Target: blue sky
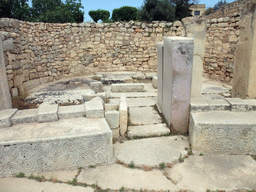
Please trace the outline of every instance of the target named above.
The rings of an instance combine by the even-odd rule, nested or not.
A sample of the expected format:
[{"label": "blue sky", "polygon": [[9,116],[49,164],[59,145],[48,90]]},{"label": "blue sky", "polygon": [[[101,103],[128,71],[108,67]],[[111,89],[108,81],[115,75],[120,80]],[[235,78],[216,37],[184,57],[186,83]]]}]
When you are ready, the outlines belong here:
[{"label": "blue sky", "polygon": [[[84,7],[83,12],[84,10],[84,22],[86,22],[92,20],[88,13],[91,10],[103,9],[107,10],[112,14],[113,9],[122,7],[123,6],[131,6],[139,8],[140,7],[143,5],[144,0],[81,0],[82,6]],[[197,3],[202,4],[206,4],[206,7],[212,7],[220,0],[198,0],[199,2]],[[228,3],[235,1],[233,0],[227,0]],[[30,3],[32,0],[29,0]],[[66,0],[62,0],[64,1]],[[31,3],[30,4],[31,7]]]}]

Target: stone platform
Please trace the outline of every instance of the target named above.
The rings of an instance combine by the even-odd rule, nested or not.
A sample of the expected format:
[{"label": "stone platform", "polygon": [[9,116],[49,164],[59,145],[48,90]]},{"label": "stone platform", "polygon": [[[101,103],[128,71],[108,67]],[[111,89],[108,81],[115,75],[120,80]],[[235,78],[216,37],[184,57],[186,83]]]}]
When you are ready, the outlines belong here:
[{"label": "stone platform", "polygon": [[191,145],[193,152],[203,153],[224,154],[242,155],[249,154],[256,155],[256,142],[255,138],[256,132],[256,112],[235,112],[226,110],[224,111],[193,112],[191,113],[189,130],[190,138]]},{"label": "stone platform", "polygon": [[18,124],[8,128],[0,128],[0,177],[10,176],[21,172],[25,173],[57,170],[71,169],[93,165],[99,165],[112,163],[113,159],[112,133],[105,119],[104,118],[90,119],[84,117],[63,119],[55,122],[39,123],[30,123]]}]

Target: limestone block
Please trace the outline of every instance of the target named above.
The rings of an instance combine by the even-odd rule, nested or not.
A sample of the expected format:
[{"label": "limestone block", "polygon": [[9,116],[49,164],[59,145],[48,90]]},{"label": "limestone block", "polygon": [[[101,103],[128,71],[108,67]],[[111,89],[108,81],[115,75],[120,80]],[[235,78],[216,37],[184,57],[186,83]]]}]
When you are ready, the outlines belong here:
[{"label": "limestone block", "polygon": [[168,125],[173,133],[186,133],[188,130],[188,125],[189,109],[191,93],[192,65],[193,67],[193,53],[194,43],[193,38],[181,37],[164,37],[164,59],[163,82],[163,108],[162,112],[166,120]]},{"label": "limestone block", "polygon": [[[53,122],[21,124],[15,125],[7,129],[0,129],[0,145],[1,153],[4,149],[6,155],[1,160],[1,168],[0,177],[4,177],[18,174],[20,171],[28,175],[31,173],[40,172],[77,169],[79,167],[85,167],[99,165],[109,164],[113,162],[113,156],[112,135],[111,130],[104,118],[98,119],[90,119],[82,117],[78,118],[63,119]],[[10,170],[9,166],[13,166]]]},{"label": "limestone block", "polygon": [[246,112],[248,108],[248,104],[241,99],[239,98],[226,98],[226,100],[231,106],[231,111],[241,111]]},{"label": "limestone block", "polygon": [[80,105],[76,105],[68,106],[60,106],[58,111],[58,115],[59,119],[68,118],[84,117],[86,115],[85,108],[84,104]]},{"label": "limestone block", "polygon": [[112,84],[111,87],[111,91],[114,92],[139,92],[144,91],[144,84],[142,83],[126,83],[124,84]]},{"label": "limestone block", "polygon": [[206,100],[209,105],[210,110],[231,110],[231,108],[230,103],[229,103],[226,101],[222,99],[208,99]]},{"label": "limestone block", "polygon": [[256,99],[245,99],[243,100],[248,106],[248,111],[256,111]]},{"label": "limestone block", "polygon": [[154,124],[152,125],[131,126],[128,126],[128,137],[130,138],[134,138],[136,136],[146,137],[153,136],[157,136],[166,135],[170,133],[170,129],[165,125],[167,124]]},{"label": "limestone block", "polygon": [[239,41],[236,45],[235,56],[235,63],[233,71],[232,92],[232,97],[236,98],[237,97],[244,99],[247,98],[252,99],[256,98],[256,73],[255,75],[256,69],[255,61],[256,59],[256,50],[255,45],[256,35],[256,23],[255,18],[256,14],[255,10],[250,12],[245,12],[245,15],[242,15],[236,19],[240,19],[240,23],[239,26],[240,30]]},{"label": "limestone block", "polygon": [[157,104],[159,107],[162,112],[163,93],[163,67],[164,67],[163,63],[164,55],[163,57],[164,51],[164,45],[162,41],[161,43],[157,43],[157,72],[158,82],[157,80],[158,84],[157,87],[158,87]]},{"label": "limestone block", "polygon": [[103,100],[99,97],[97,97],[91,100],[92,101],[85,102],[86,117],[89,118],[102,118],[104,117]]},{"label": "limestone block", "polygon": [[6,72],[5,63],[3,52],[2,34],[0,34],[0,83],[1,81],[0,86],[0,110],[4,109],[8,109],[12,108],[11,95],[10,95],[8,83],[7,78]]},{"label": "limestone block", "polygon": [[11,120],[11,119],[18,110],[19,109],[3,109],[5,110],[1,110],[0,113],[0,128],[5,127],[10,127],[12,125]]},{"label": "limestone block", "polygon": [[105,104],[105,111],[109,111],[118,110],[118,104]]},{"label": "limestone block", "polygon": [[241,154],[256,154],[255,147],[255,138],[254,134],[255,130],[256,118],[255,119],[256,112],[247,112],[249,113],[228,111],[219,111],[199,112],[191,113],[190,118],[189,133],[191,146],[193,152],[202,153],[227,154],[232,154],[236,155]]},{"label": "limestone block", "polygon": [[58,119],[58,104],[51,104],[47,103],[43,103],[39,105],[38,120],[41,123],[46,122],[57,121]]},{"label": "limestone block", "polygon": [[38,120],[38,109],[28,109],[26,110],[18,110],[16,114],[11,118],[11,121],[13,125],[22,123],[26,123],[37,122]]},{"label": "limestone block", "polygon": [[119,112],[117,111],[107,111],[106,113],[105,111],[105,116],[106,120],[108,123],[111,129],[114,129],[119,127]]},{"label": "limestone block", "polygon": [[152,78],[157,76],[156,73],[145,73],[146,79],[152,79]]},{"label": "limestone block", "polygon": [[90,82],[90,86],[93,91],[98,92],[103,92],[103,87],[102,82]]},{"label": "limestone block", "polygon": [[115,128],[117,129],[111,129],[112,133],[112,136],[114,139],[118,139],[120,136],[120,128]]},{"label": "limestone block", "polygon": [[191,98],[190,105],[190,109],[191,113],[193,111],[197,112],[208,111],[210,110],[210,106],[209,105],[205,100],[206,99],[200,98]]},{"label": "limestone block", "polygon": [[18,89],[17,88],[13,88],[12,87],[11,92],[12,97],[18,97],[19,93],[18,94]]},{"label": "limestone block", "polygon": [[157,85],[157,83],[158,77],[153,77],[152,80],[152,85],[156,90],[157,88],[158,83]]},{"label": "limestone block", "polygon": [[120,98],[119,110],[120,122],[120,135],[123,136],[124,136],[124,135],[127,131],[128,116],[128,112],[127,107],[126,98],[124,94],[122,94]]}]

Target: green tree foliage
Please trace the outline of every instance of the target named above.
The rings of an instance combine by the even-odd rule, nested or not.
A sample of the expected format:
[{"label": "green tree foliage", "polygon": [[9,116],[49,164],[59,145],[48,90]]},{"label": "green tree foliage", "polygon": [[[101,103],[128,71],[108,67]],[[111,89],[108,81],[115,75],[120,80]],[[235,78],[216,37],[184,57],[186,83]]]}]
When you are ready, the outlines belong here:
[{"label": "green tree foliage", "polygon": [[0,18],[3,17],[13,18],[21,20],[25,20],[25,21],[29,20],[30,16],[31,16],[30,13],[31,11],[29,6],[27,2],[29,1],[27,0],[0,0]]},{"label": "green tree foliage", "polygon": [[110,16],[110,12],[106,10],[99,9],[97,10],[93,10],[89,11],[89,13],[90,17],[95,21],[93,22],[96,22],[97,24],[98,20],[102,20],[103,22],[107,22]]},{"label": "green tree foliage", "polygon": [[207,15],[208,15],[214,12],[214,8],[213,7],[209,7],[211,8],[206,9],[204,13],[202,14]]},{"label": "green tree foliage", "polygon": [[128,6],[124,6],[118,9],[114,9],[112,13],[112,20],[115,21],[126,21],[135,20],[137,19],[138,9],[135,7]]},{"label": "green tree foliage", "polygon": [[32,7],[29,7],[28,0],[0,0],[0,17],[6,17],[13,18],[21,20],[39,22],[63,23],[68,22],[83,22],[83,12],[79,9],[83,8],[81,4],[81,0],[66,0],[64,4],[61,0],[32,0]]},{"label": "green tree foliage", "polygon": [[228,3],[227,2],[226,0],[221,0],[219,1],[218,2],[218,3],[214,5],[214,11],[216,11],[222,6]]},{"label": "green tree foliage", "polygon": [[31,20],[34,21],[46,22],[55,23],[78,22],[77,23],[83,22],[83,15],[84,13],[79,9],[83,8],[81,4],[81,0],[68,0],[64,3],[60,0],[32,0],[32,16],[33,16]]},{"label": "green tree foliage", "polygon": [[175,19],[177,20],[181,20],[181,19],[186,17],[191,16],[191,10],[189,8],[193,3],[194,5],[194,1],[188,0],[171,0],[171,5],[172,3],[175,7]]},{"label": "green tree foliage", "polygon": [[160,1],[158,0],[145,0],[143,5],[142,6],[139,10],[138,17],[140,21],[145,21],[149,22],[156,21],[173,21],[175,18],[175,7],[167,0]]}]

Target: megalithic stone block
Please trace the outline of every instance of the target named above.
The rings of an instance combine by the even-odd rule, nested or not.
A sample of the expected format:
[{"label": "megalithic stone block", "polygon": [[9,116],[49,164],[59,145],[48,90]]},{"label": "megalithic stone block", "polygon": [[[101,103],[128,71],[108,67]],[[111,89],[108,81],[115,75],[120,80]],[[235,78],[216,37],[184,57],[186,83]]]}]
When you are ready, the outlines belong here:
[{"label": "megalithic stone block", "polygon": [[13,108],[12,107],[11,97],[7,80],[6,70],[5,65],[3,52],[2,39],[2,35],[0,32],[0,99],[0,110],[7,109]]},{"label": "megalithic stone block", "polygon": [[123,93],[120,98],[119,110],[120,126],[120,132],[121,136],[124,136],[127,131],[128,115],[127,105],[126,101],[126,97]]},{"label": "megalithic stone block", "polygon": [[159,42],[158,44],[157,42],[157,65],[158,63],[157,70],[157,74],[158,78],[157,85],[158,91],[157,102],[158,108],[162,111],[163,94],[163,72],[164,68],[162,67],[164,67],[163,62],[164,46],[163,42]]},{"label": "megalithic stone block", "polygon": [[193,63],[193,54],[194,42],[193,38],[181,37],[164,37],[164,51],[163,90],[163,108],[162,112],[167,122],[171,129],[172,133],[187,133],[188,129],[189,107],[190,103],[191,91],[192,67]]}]

